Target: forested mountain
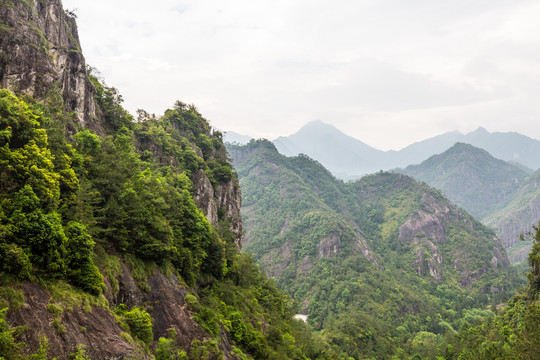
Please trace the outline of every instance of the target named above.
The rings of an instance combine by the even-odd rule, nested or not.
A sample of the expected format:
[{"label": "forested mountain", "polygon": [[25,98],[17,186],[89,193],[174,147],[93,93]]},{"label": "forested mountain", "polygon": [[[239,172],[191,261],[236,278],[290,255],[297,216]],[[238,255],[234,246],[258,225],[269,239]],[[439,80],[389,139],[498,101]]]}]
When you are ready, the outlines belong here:
[{"label": "forested mountain", "polygon": [[482,220],[484,223],[494,229],[505,245],[511,248],[512,261],[517,262],[521,262],[526,259],[532,245],[530,242],[522,242],[518,240],[521,234],[527,234],[530,230],[532,225],[536,223],[540,217],[540,170],[529,176],[521,182],[511,201],[504,207],[492,213]]},{"label": "forested mountain", "polygon": [[512,263],[517,263],[525,261],[532,245],[528,242],[520,242],[520,235],[528,232],[540,217],[539,188],[539,176],[538,172],[530,174],[515,164],[496,159],[486,151],[463,143],[458,143],[451,148],[441,154],[435,155],[418,165],[412,165],[396,171],[413,177],[441,190],[449,199],[475,216],[485,224],[493,229],[509,252],[509,257]]},{"label": "forested mountain", "polygon": [[273,144],[267,141],[256,141],[244,146],[228,146],[239,176],[244,198],[242,212],[246,231],[244,249],[253,253],[265,271],[277,279],[278,287],[290,294],[299,304],[298,311],[308,315],[308,321],[315,329],[323,331],[325,339],[340,356],[387,358],[396,353],[415,354],[422,338],[445,334],[447,330],[460,328],[466,318],[483,313],[483,307],[512,294],[515,279],[501,244],[492,231],[452,204],[439,192],[404,175],[392,173],[379,173],[365,177],[353,183],[345,183],[336,179],[320,164],[305,156],[288,158],[278,153]]},{"label": "forested mountain", "polygon": [[478,219],[482,219],[508,204],[514,197],[516,191],[527,175],[523,170],[507,162],[495,158],[486,151],[464,143],[457,143],[442,154],[435,155],[418,165],[412,165],[398,171],[430,185],[440,190],[453,202],[466,210]]},{"label": "forested mountain", "polygon": [[306,125],[293,135],[279,137],[273,141],[277,149],[284,155],[293,156],[303,153],[320,162],[337,177],[346,180],[357,179],[364,175],[381,170],[389,170],[395,168],[404,168],[410,165],[419,163],[436,154],[442,153],[458,142],[466,143],[485,150],[498,159],[514,162],[522,166],[522,171],[537,170],[540,166],[540,141],[515,133],[491,133],[481,128],[467,134],[462,134],[456,131],[443,134],[412,144],[398,151],[381,151],[343,133],[333,126],[319,121],[314,121]]},{"label": "forested mountain", "polygon": [[324,356],[303,323],[293,319],[292,304],[258,268],[250,257],[239,252],[242,232],[240,191],[219,131],[215,131],[195,107],[178,101],[159,118],[140,111],[136,121],[121,105],[121,95],[86,68],[78,40],[73,13],[65,12],[59,0],[43,1],[2,1],[0,32],[0,83],[11,90],[0,89],[0,359],[151,359],[304,359]]}]

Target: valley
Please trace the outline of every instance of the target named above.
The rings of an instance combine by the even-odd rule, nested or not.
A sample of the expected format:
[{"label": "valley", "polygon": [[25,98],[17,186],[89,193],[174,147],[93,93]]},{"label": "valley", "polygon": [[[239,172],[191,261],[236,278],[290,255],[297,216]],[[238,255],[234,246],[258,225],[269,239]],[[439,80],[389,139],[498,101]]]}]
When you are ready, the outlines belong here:
[{"label": "valley", "polygon": [[[177,100],[158,115],[139,109],[135,115],[126,110],[120,90],[108,84],[98,70],[87,65],[79,39],[76,10],[65,10],[61,0],[0,0],[0,360],[108,360],[112,359],[199,360],[267,360],[400,359],[404,360],[535,359],[540,352],[540,236],[539,170],[540,142],[517,133],[490,133],[482,127],[465,135],[454,131],[410,145],[399,151],[380,151],[338,130],[335,126],[314,120],[292,136],[254,140],[217,130],[196,106]],[[182,17],[188,9],[174,9]],[[137,72],[129,78],[143,81]]]}]

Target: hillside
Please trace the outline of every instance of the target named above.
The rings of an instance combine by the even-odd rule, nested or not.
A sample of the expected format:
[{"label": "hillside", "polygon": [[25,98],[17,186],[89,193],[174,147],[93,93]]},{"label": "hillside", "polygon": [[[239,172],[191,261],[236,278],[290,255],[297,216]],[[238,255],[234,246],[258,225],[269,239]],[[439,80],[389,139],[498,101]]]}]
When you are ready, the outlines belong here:
[{"label": "hillside", "polygon": [[140,110],[137,121],[121,106],[122,99],[115,88],[108,86],[91,71],[86,70],[78,39],[73,14],[65,12],[59,0],[46,1],[4,1],[1,10],[0,41],[2,48],[0,81],[14,92],[0,88],[0,359],[120,359],[127,358],[150,359],[295,359],[316,358],[321,349],[303,323],[292,319],[293,309],[288,300],[258,268],[250,257],[240,252],[243,230],[240,214],[241,196],[237,178],[232,169],[219,131],[215,131],[195,107],[178,101],[159,118]]},{"label": "hillside", "polygon": [[493,157],[486,151],[464,143],[457,143],[442,154],[435,155],[418,165],[412,165],[398,171],[430,185],[440,190],[453,202],[466,210],[479,219],[483,219],[512,201],[515,192],[527,175],[523,170],[511,164]]},{"label": "hillside", "polygon": [[[465,313],[512,293],[514,279],[504,249],[493,232],[453,205],[439,192],[404,175],[388,173],[378,173],[347,184],[335,179],[322,165],[304,156],[288,158],[278,153],[272,142],[256,141],[244,146],[230,146],[229,151],[239,176],[244,198],[242,212],[246,232],[243,249],[252,253],[266,272],[276,279],[279,288],[291,295],[299,304],[298,311],[308,315],[308,321],[316,329],[322,329],[329,343],[340,348],[343,356],[385,358],[409,342],[421,331],[444,334],[447,327],[458,328]],[[357,340],[346,346],[342,340],[359,333]]]},{"label": "hillside", "polygon": [[465,134],[455,131],[446,133],[414,143],[400,150],[382,151],[374,148],[342,132],[333,126],[319,121],[314,121],[304,126],[296,133],[289,136],[281,136],[273,141],[277,149],[286,156],[294,156],[303,153],[320,162],[337,177],[346,180],[355,180],[366,174],[382,170],[401,168],[420,163],[432,156],[446,151],[458,142],[466,143],[485,150],[496,158],[515,163],[519,167],[526,172],[540,168],[540,141],[528,137],[517,133],[489,132],[482,127],[472,132]]}]

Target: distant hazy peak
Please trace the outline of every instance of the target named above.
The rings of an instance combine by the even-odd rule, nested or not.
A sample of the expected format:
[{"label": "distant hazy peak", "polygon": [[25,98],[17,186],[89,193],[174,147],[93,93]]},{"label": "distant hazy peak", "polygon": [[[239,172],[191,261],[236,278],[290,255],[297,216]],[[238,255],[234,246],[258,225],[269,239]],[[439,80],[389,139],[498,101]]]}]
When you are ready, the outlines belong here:
[{"label": "distant hazy peak", "polygon": [[308,134],[310,135],[315,133],[319,134],[324,134],[330,132],[343,134],[344,136],[348,136],[340,130],[333,125],[324,122],[320,120],[315,120],[308,123],[303,126],[295,133],[289,136],[295,136],[299,136],[304,134]]},{"label": "distant hazy peak", "polygon": [[468,135],[485,135],[490,134],[489,130],[488,132],[484,127],[478,127],[477,129],[467,134]]}]

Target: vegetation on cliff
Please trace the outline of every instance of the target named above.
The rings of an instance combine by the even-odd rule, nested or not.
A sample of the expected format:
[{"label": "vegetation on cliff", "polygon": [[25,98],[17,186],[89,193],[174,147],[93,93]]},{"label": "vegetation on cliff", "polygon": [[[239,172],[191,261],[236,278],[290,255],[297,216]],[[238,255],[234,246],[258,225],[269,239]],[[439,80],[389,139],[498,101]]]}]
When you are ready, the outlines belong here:
[{"label": "vegetation on cliff", "polygon": [[[0,91],[0,268],[2,309],[7,306],[16,311],[9,294],[18,292],[22,281],[42,283],[51,292],[57,282],[68,281],[67,292],[76,294],[78,288],[97,299],[116,316],[131,340],[150,353],[155,349],[161,358],[168,358],[166,349],[193,358],[219,358],[225,355],[234,358],[302,358],[315,347],[304,325],[292,319],[291,304],[258,269],[251,258],[238,252],[238,238],[231,230],[231,215],[223,209],[218,211],[219,223],[212,225],[193,198],[193,174],[202,172],[214,187],[236,180],[218,131],[212,132],[209,124],[194,107],[178,102],[160,118],[141,112],[137,122],[122,108],[117,92],[91,77],[96,87],[96,102],[100,107],[105,135],[99,136],[88,129],[80,128],[73,135],[67,130],[71,115],[62,111],[62,100],[54,97],[44,104],[27,96],[17,97],[5,89]],[[133,276],[142,290],[150,291],[145,279],[155,270],[177,277],[189,293],[185,300],[195,319],[207,334],[207,340],[192,339],[190,348],[180,348],[174,336],[158,338],[152,331],[151,309],[120,304],[114,310],[100,294],[104,291],[118,291],[119,267],[111,262],[115,257],[132,267]],[[0,355],[9,358],[23,354],[24,344],[11,341],[31,329],[11,329],[2,319]],[[50,301],[50,312],[56,315],[54,325],[60,334],[66,331],[62,322],[63,304]],[[100,266],[106,277],[106,282],[96,264]],[[36,349],[37,344],[29,344],[31,349]]]}]

